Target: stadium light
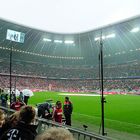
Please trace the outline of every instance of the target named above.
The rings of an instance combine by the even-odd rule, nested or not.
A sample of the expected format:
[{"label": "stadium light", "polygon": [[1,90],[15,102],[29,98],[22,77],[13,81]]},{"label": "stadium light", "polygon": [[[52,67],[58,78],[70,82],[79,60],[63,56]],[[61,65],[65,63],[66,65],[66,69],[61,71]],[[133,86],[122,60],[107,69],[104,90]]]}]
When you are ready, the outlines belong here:
[{"label": "stadium light", "polygon": [[[102,40],[109,38],[114,38],[116,35],[113,33],[105,36],[102,36]],[[100,37],[96,37],[95,39],[94,37],[94,41],[96,41],[100,40]]]},{"label": "stadium light", "polygon": [[[93,39],[96,41],[100,40],[100,37],[97,37]],[[106,37],[107,36],[102,36],[103,41]]]},{"label": "stadium light", "polygon": [[140,30],[137,26],[136,28],[133,28],[130,32],[134,33],[139,31]]},{"label": "stadium light", "polygon": [[43,38],[43,41],[51,42],[52,40],[47,38]]},{"label": "stadium light", "polygon": [[113,33],[108,35],[107,34],[106,38],[114,38],[115,36],[115,34]]},{"label": "stadium light", "polygon": [[102,36],[103,41],[106,37],[107,36]]},{"label": "stadium light", "polygon": [[96,41],[100,40],[100,37],[97,37],[93,39]]},{"label": "stadium light", "polygon": [[62,43],[64,41],[60,40],[54,40],[55,43]]},{"label": "stadium light", "polygon": [[73,44],[75,42],[71,40],[65,40],[65,42],[63,43],[68,44]]}]

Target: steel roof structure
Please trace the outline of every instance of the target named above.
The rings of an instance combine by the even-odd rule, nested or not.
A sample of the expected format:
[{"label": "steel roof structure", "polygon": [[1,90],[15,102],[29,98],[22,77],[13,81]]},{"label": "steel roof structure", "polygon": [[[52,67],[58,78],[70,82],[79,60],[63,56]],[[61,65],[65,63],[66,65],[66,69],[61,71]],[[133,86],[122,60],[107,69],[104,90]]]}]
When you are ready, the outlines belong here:
[{"label": "steel roof structure", "polygon": [[[139,56],[140,50],[140,17],[138,16],[115,24],[106,26],[95,30],[82,33],[74,34],[61,34],[48,32],[27,27],[10,22],[0,18],[0,54],[1,58],[8,58],[11,47],[13,48],[13,58],[20,60],[35,61],[39,61],[48,64],[57,65],[87,65],[92,66],[98,64],[98,57],[100,44],[101,34],[102,31],[103,48],[104,56],[104,64],[114,63],[114,64],[130,62],[131,61],[140,60],[140,54]],[[11,41],[6,39],[7,29],[9,29],[25,33],[25,39],[24,43],[19,43]]]}]

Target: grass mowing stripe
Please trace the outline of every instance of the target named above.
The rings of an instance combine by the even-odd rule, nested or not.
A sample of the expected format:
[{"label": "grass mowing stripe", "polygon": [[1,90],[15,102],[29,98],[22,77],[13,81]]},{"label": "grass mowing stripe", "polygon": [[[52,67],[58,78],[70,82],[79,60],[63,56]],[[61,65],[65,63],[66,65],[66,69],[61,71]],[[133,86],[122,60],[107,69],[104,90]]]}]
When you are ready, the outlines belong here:
[{"label": "grass mowing stripe", "polygon": [[[105,120],[109,121],[122,123],[136,126],[136,127],[140,127],[140,125],[139,125],[132,123],[124,122],[116,120],[105,118]],[[74,114],[84,116],[91,118],[91,119],[96,118],[100,118],[102,117],[93,116],[79,113],[75,112],[72,113]]]},{"label": "grass mowing stripe", "polygon": [[[130,95],[110,95],[106,96],[107,103],[105,105],[105,127],[110,129],[115,130],[122,132],[126,132],[135,134],[140,135],[140,126],[139,128],[140,122],[140,96]],[[79,122],[79,126],[83,126],[80,124],[86,124],[92,126],[94,125],[99,126],[101,122],[101,118],[96,116],[102,116],[101,115],[101,102],[100,97],[92,97],[74,96],[70,96],[70,100],[72,101],[74,108],[73,112],[75,112],[72,116],[72,121]],[[44,102],[48,99],[53,99],[54,103],[58,100],[60,100],[63,104],[64,102],[64,96],[59,95],[60,92],[38,92],[34,93],[34,96],[29,99],[29,104],[35,105],[36,104],[40,102]],[[76,114],[75,113],[85,114],[85,116]],[[95,118],[87,117],[89,116],[93,116],[94,114]],[[66,96],[69,96],[69,93],[66,93]]]}]

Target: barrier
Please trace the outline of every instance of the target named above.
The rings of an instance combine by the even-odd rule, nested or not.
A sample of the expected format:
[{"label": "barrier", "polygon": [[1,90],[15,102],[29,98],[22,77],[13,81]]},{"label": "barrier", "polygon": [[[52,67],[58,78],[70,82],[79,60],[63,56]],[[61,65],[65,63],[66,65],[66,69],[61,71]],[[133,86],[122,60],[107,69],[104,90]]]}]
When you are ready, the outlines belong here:
[{"label": "barrier", "polygon": [[[73,135],[76,140],[114,140],[114,139],[104,136],[94,133],[92,133],[82,130],[68,126],[62,124],[62,125],[58,123],[54,122],[53,121],[40,118],[36,118],[36,122],[38,125],[37,132],[40,133],[45,130],[49,128],[50,127],[54,127],[52,126],[58,127],[62,127],[69,130]],[[9,115],[15,112],[14,110],[0,106],[0,110],[1,109],[5,111],[7,115]]]}]

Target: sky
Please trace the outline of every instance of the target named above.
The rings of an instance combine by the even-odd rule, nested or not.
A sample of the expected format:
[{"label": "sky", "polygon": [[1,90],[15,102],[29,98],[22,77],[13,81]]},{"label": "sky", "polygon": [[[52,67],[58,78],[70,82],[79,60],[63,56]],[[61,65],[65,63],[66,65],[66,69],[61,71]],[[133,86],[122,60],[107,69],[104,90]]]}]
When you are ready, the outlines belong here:
[{"label": "sky", "polygon": [[79,33],[96,29],[106,25],[110,24],[135,16],[140,15],[140,0],[0,0],[0,6],[1,4],[0,13],[0,18],[15,22],[19,24],[24,25],[35,28],[56,33]]}]

